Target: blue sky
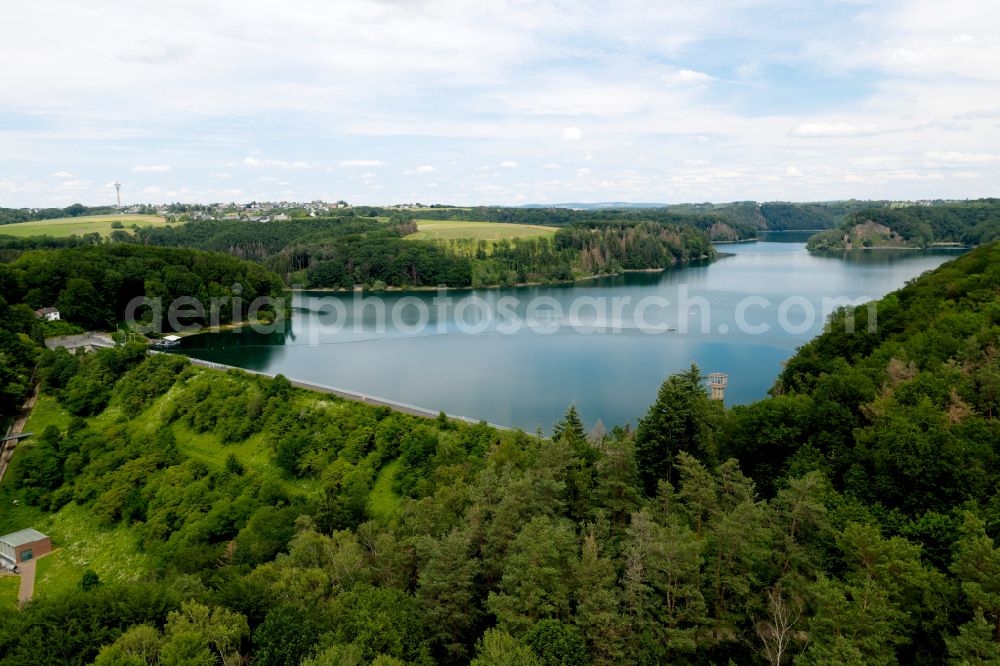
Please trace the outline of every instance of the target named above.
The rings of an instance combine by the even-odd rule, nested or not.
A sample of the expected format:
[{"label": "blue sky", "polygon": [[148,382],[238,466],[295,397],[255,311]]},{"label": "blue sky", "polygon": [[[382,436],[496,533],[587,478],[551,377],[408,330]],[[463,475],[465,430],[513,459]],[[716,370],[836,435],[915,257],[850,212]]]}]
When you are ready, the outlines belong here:
[{"label": "blue sky", "polygon": [[113,202],[112,181],[120,179],[124,202],[346,199],[353,203],[512,204],[569,201],[683,201],[956,198],[996,195],[1000,164],[1000,4],[990,0],[925,1],[803,0],[721,0],[710,2],[355,1],[274,3],[182,0],[126,3],[37,1],[6,8],[0,72],[0,206],[46,206]]}]

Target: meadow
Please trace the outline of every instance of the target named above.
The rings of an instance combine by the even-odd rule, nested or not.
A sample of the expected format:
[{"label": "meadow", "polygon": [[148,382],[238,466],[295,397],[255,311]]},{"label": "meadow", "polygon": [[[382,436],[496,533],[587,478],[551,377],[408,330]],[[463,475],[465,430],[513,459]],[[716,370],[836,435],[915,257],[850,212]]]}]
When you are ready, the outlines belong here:
[{"label": "meadow", "polygon": [[56,237],[64,237],[94,233],[107,237],[114,230],[111,226],[113,222],[121,222],[126,232],[132,224],[142,227],[158,227],[166,225],[165,218],[154,215],[128,214],[119,215],[99,215],[58,218],[17,223],[0,226],[0,235],[8,235],[18,237],[45,235]]},{"label": "meadow", "polygon": [[556,228],[538,225],[515,224],[471,221],[451,221],[421,220],[416,220],[418,233],[407,235],[407,239],[420,240],[444,241],[462,239],[484,240],[494,242],[504,239],[526,238],[555,235]]}]

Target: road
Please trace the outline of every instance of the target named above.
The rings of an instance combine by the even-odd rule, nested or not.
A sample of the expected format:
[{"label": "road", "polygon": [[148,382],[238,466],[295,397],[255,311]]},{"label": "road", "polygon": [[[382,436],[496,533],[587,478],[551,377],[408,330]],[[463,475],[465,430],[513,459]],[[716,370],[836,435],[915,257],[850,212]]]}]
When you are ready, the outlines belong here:
[{"label": "road", "polygon": [[[40,388],[40,384],[36,384],[33,393],[23,405],[20,412],[12,425],[5,435],[8,437],[15,437],[21,434],[39,394]],[[0,443],[0,481],[1,483],[11,458],[18,442],[15,438],[10,440]]]},{"label": "road", "polygon": [[[295,387],[317,392],[324,393],[374,406],[384,406],[401,413],[428,418],[436,418],[439,413],[432,410],[375,396],[359,393],[336,387],[289,378],[289,382]],[[188,356],[189,361],[194,365],[222,371],[234,369],[244,372],[274,378],[273,374],[206,361]],[[477,420],[462,416],[446,414],[449,419],[457,420],[469,423],[479,423]],[[494,428],[509,431],[509,427],[492,424],[487,424]],[[151,351],[151,353],[163,353],[161,352]]]},{"label": "road", "polygon": [[36,569],[36,560],[29,560],[18,564],[18,568],[20,572],[20,583],[18,600],[21,604],[30,600],[33,595]]}]

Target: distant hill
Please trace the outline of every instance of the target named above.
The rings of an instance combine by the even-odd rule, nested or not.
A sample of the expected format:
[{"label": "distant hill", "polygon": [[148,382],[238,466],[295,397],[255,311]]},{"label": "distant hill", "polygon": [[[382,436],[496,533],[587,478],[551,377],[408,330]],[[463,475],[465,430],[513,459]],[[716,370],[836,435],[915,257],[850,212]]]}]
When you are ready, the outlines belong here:
[{"label": "distant hill", "polygon": [[882,208],[890,204],[886,201],[870,201],[849,200],[845,201],[810,202],[772,202],[738,201],[723,203],[673,203],[609,202],[579,203],[527,204],[519,208],[548,209],[570,209],[583,211],[637,209],[659,209],[680,214],[718,214],[729,224],[734,223],[756,229],[777,231],[795,229],[823,230],[837,227],[848,215],[864,209]]},{"label": "distant hill", "polygon": [[895,247],[921,248],[936,244],[960,244],[973,246],[1000,239],[1000,199],[982,199],[960,202],[930,202],[857,211],[846,217],[838,227],[817,235],[810,239],[808,246],[809,250],[838,250],[864,248]]},{"label": "distant hill", "polygon": [[523,204],[520,208],[562,208],[580,210],[619,209],[635,209],[664,208],[669,206],[669,204],[663,203],[621,202],[620,202],[596,202],[592,203],[563,203],[541,204]]}]

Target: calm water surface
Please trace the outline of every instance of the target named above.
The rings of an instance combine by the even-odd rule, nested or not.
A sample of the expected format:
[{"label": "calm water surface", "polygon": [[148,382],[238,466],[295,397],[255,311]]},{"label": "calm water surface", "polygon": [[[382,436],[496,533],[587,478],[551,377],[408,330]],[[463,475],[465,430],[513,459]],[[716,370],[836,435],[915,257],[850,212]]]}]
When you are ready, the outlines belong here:
[{"label": "calm water surface", "polygon": [[[462,333],[453,307],[438,307],[431,292],[381,295],[389,312],[396,306],[398,327],[390,315],[382,328],[372,306],[354,314],[354,296],[311,292],[296,293],[292,315],[281,332],[262,335],[248,329],[186,337],[178,351],[197,358],[284,375],[532,431],[539,426],[546,432],[572,402],[590,425],[600,418],[606,425],[635,423],[653,400],[664,377],[695,362],[706,372],[728,372],[727,404],[746,403],[763,397],[794,350],[822,330],[823,298],[877,298],[955,256],[956,252],[861,252],[843,256],[819,256],[807,254],[801,235],[775,234],[763,242],[718,246],[727,255],[712,263],[655,273],[636,273],[560,286],[448,291],[450,299],[476,295],[497,314],[500,299],[511,297],[518,301],[508,311],[524,315],[531,298],[548,297],[534,317],[544,332],[524,326],[509,334],[496,316],[486,321],[475,306],[461,313],[464,328],[482,332]],[[746,309],[744,320],[755,328],[768,327],[767,333],[741,332],[736,315],[740,302],[751,296],[764,298]],[[659,298],[641,313],[645,324],[636,325],[635,305],[650,297]],[[430,312],[426,326],[419,327],[418,301]],[[789,305],[786,330],[780,325],[780,304]],[[337,298],[345,305],[346,319],[327,302]],[[811,307],[816,319],[810,323],[806,311]],[[334,323],[344,324],[344,330],[334,331]]]}]

